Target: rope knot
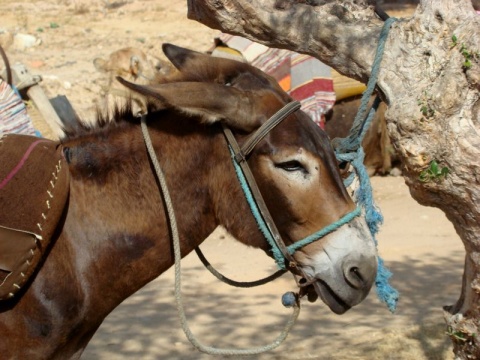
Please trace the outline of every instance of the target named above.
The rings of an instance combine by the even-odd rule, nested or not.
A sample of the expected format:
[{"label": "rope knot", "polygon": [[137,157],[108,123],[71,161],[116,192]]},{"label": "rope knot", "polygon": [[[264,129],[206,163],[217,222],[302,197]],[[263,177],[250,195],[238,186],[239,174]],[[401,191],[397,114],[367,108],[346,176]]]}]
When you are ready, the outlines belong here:
[{"label": "rope knot", "polygon": [[286,292],[282,297],[281,302],[282,300],[282,305],[288,308],[295,306],[298,302],[298,296],[293,292]]}]

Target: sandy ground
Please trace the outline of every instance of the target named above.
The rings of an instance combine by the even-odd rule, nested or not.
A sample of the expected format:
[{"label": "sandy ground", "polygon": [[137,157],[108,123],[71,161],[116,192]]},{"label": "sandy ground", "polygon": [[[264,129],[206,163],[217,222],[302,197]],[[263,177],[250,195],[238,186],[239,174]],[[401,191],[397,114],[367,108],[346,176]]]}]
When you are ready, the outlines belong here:
[{"label": "sandy ground", "polygon": [[[393,315],[377,300],[374,290],[362,304],[341,316],[334,315],[321,303],[304,303],[298,322],[284,344],[270,353],[252,357],[256,359],[453,359],[443,323],[442,306],[454,303],[459,296],[464,252],[461,242],[450,224],[439,210],[420,206],[412,200],[401,177],[374,177],[372,181],[376,199],[385,217],[385,222],[378,237],[380,253],[393,274],[392,283],[400,292],[401,297],[397,312]],[[95,70],[92,62],[95,57],[106,57],[110,52],[126,46],[136,46],[153,55],[160,56],[160,43],[167,42],[204,51],[210,47],[217,32],[186,19],[186,2],[143,0],[121,2],[84,0],[17,1],[0,0],[0,41],[4,41],[11,63],[22,62],[34,73],[43,75],[42,85],[48,96],[66,95],[78,113],[86,119],[92,118],[104,77]],[[264,287],[245,290],[234,289],[220,283],[205,270],[194,254],[183,260],[183,291],[187,313],[193,331],[205,344],[226,347],[244,347],[261,346],[273,341],[291,312],[280,305],[280,295],[295,288],[294,280],[287,275]],[[108,317],[88,346],[82,359],[206,359],[211,357],[196,351],[185,338],[176,314],[173,292],[173,272],[169,271],[127,300]],[[219,269],[234,278],[241,280],[255,279],[275,269],[272,260],[235,242],[219,229],[203,245],[204,252]],[[37,46],[21,49],[10,43],[6,34],[30,33],[42,41]]]}]

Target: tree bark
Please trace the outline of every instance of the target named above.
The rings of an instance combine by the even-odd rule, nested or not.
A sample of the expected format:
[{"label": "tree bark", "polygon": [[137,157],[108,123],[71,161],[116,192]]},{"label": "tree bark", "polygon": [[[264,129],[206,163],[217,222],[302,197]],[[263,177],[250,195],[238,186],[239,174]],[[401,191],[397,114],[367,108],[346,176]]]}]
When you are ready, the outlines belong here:
[{"label": "tree bark", "polygon": [[[398,20],[391,27],[376,88],[389,108],[385,115],[392,143],[402,161],[404,177],[413,197],[421,204],[441,208],[453,225],[465,245],[466,256],[462,291],[456,304],[446,308],[445,317],[457,359],[480,359],[480,279],[480,17],[475,13],[470,0],[421,0],[412,17]],[[188,0],[189,17],[210,27],[247,38],[269,46],[288,49],[313,56],[345,75],[364,82],[368,80],[383,21],[378,18],[367,1],[341,0],[316,1],[294,0]]]}]

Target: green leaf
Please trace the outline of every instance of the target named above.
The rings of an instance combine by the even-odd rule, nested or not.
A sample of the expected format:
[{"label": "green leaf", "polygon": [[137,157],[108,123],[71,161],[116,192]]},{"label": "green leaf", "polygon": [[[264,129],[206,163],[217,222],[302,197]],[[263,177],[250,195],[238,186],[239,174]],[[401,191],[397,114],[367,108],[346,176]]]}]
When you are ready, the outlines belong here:
[{"label": "green leaf", "polygon": [[430,163],[428,168],[422,171],[419,175],[419,180],[422,182],[426,182],[433,181],[437,182],[443,180],[450,172],[450,171],[447,167],[443,167],[441,168],[436,160],[432,160]]}]

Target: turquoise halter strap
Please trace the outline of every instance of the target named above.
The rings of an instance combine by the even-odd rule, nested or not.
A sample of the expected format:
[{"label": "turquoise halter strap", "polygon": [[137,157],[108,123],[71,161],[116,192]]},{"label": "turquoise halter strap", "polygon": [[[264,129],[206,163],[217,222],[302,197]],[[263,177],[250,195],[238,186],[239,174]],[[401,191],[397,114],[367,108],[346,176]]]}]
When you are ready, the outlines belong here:
[{"label": "turquoise halter strap", "polygon": [[[240,166],[235,159],[235,155],[230,145],[229,147],[235,170],[245,196],[259,228],[272,249],[273,256],[277,264],[281,269],[285,269],[285,258],[261,214],[256,203],[244,174]],[[288,246],[287,249],[290,255],[292,255],[299,249],[322,238],[323,237],[349,222],[361,214],[361,208],[356,206],[356,209],[350,212],[335,222],[301,240],[294,243]]]}]

